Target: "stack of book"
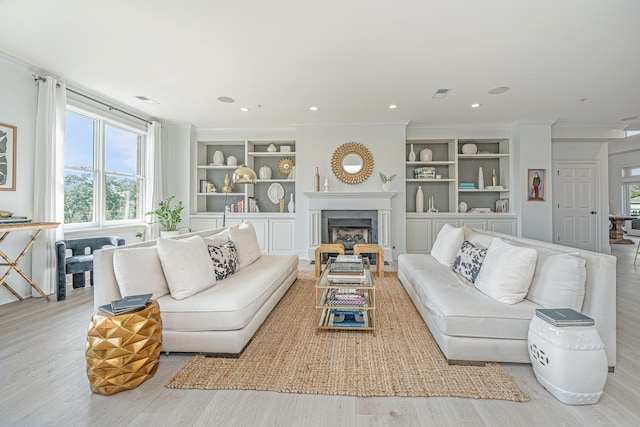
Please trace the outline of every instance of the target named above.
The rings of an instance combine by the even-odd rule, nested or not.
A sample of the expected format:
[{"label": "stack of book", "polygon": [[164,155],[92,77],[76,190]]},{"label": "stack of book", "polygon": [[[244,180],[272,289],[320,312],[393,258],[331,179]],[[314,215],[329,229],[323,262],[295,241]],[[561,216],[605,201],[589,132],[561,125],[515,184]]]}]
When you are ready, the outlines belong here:
[{"label": "stack of book", "polygon": [[100,310],[111,315],[118,315],[130,312],[138,311],[145,308],[152,295],[153,294],[142,294],[140,295],[131,295],[119,300],[112,301],[110,304],[106,304],[99,307]]},{"label": "stack of book", "polygon": [[594,325],[595,321],[591,318],[570,308],[558,308],[556,309],[536,309],[536,316],[549,323],[557,327],[580,326],[587,326]]},{"label": "stack of book", "polygon": [[326,304],[330,306],[357,306],[361,307],[365,305],[366,299],[366,295],[365,290],[353,288],[340,288],[336,289],[330,289],[326,299]]},{"label": "stack of book", "polygon": [[459,185],[459,189],[465,189],[469,190],[476,189],[475,183],[471,182],[460,182]]},{"label": "stack of book", "polygon": [[347,281],[351,280],[356,284],[365,278],[364,266],[362,259],[359,255],[339,255],[336,259],[331,262],[329,266],[328,278],[333,281],[338,280]]}]

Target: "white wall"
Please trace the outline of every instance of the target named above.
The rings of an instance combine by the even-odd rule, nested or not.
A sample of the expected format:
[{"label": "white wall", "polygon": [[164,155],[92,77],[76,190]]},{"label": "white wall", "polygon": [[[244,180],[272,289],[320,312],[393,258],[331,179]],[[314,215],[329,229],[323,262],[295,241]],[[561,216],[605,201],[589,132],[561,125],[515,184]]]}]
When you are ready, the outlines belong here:
[{"label": "white wall", "polygon": [[[513,135],[515,151],[513,158],[514,164],[514,184],[512,188],[515,210],[521,214],[519,223],[521,230],[521,236],[549,242],[553,241],[552,219],[553,213],[553,173],[551,139],[551,122],[545,122],[541,123],[521,123],[513,126]],[[528,169],[546,169],[545,201],[527,201],[528,175]]]},{"label": "white wall", "polygon": [[[36,102],[36,87],[30,71],[25,66],[14,63],[4,57],[0,56],[0,112],[0,123],[17,126],[17,148],[16,191],[0,191],[0,210],[7,210],[21,216],[31,216],[33,211],[33,185],[34,167],[33,163],[34,149]],[[30,239],[29,233],[23,232],[14,232],[8,236],[2,244],[2,249],[10,258],[15,259]],[[13,271],[6,281],[11,287],[21,295],[26,297],[31,296],[31,289],[28,283]],[[0,287],[0,305],[18,300],[8,291],[4,287]],[[31,252],[23,260],[20,265],[27,275],[31,276]],[[4,274],[6,267],[0,267],[0,274]]]}]

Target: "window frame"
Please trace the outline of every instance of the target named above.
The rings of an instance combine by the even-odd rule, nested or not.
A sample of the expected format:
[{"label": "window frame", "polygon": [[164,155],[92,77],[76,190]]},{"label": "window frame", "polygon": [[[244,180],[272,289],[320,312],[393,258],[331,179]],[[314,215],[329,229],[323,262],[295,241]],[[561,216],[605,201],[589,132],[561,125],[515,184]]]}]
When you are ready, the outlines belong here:
[{"label": "window frame", "polygon": [[[93,202],[93,221],[80,223],[64,223],[64,229],[72,231],[79,230],[128,226],[137,226],[145,224],[145,214],[147,210],[145,206],[147,185],[147,148],[148,132],[119,120],[67,102],[66,111],[82,116],[95,121],[93,145],[93,169],[86,169],[74,167],[63,166],[63,173],[70,172],[89,172],[95,175]],[[139,161],[140,165],[140,175],[135,175],[106,170],[106,129],[107,125],[136,134],[140,145]],[[106,204],[107,186],[107,175],[130,178],[141,179],[140,196],[139,217],[133,219],[107,220]]]}]

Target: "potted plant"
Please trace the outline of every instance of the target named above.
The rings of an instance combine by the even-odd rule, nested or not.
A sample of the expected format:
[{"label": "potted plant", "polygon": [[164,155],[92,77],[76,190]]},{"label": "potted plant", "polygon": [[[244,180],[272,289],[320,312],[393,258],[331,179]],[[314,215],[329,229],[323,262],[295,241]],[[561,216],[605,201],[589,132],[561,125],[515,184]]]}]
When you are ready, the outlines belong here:
[{"label": "potted plant", "polygon": [[394,179],[396,178],[397,174],[394,174],[387,177],[386,175],[379,171],[379,175],[382,182],[382,187],[384,191],[391,191],[392,184],[391,184]]},{"label": "potted plant", "polygon": [[[160,201],[159,206],[156,210],[147,212],[145,215],[155,215],[155,221],[149,223],[146,225],[151,225],[158,222],[162,227],[161,233],[161,237],[167,237],[179,234],[179,230],[178,225],[181,221],[181,213],[184,208],[182,201],[178,202],[175,206],[171,207],[171,203],[175,196],[169,196],[166,200]],[[144,229],[136,233],[136,237],[143,237],[146,230],[146,226]]]}]

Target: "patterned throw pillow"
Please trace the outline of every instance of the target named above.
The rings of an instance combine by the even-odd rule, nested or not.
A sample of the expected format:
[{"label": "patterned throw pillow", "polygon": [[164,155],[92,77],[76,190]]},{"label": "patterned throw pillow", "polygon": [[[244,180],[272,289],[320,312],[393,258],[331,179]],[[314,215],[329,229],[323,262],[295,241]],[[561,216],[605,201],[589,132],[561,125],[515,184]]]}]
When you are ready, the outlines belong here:
[{"label": "patterned throw pillow", "polygon": [[216,280],[222,280],[234,274],[238,269],[238,260],[237,251],[235,245],[231,240],[221,245],[208,245],[208,250],[213,263],[216,276]]},{"label": "patterned throw pillow", "polygon": [[453,266],[453,271],[459,274],[466,279],[473,283],[474,283],[484,260],[487,250],[486,248],[478,248],[468,241],[464,241],[456,256]]}]

